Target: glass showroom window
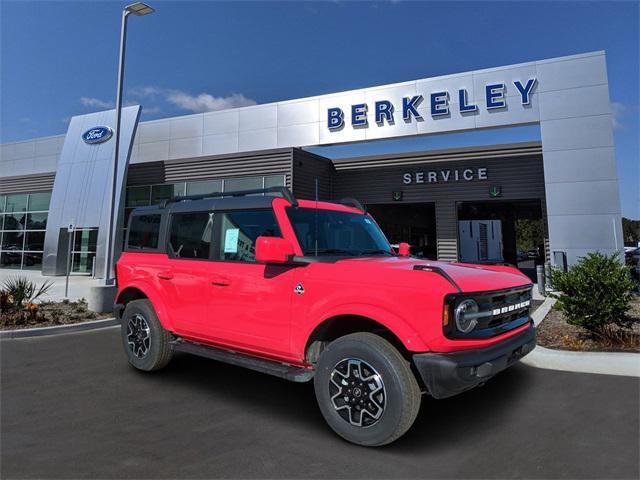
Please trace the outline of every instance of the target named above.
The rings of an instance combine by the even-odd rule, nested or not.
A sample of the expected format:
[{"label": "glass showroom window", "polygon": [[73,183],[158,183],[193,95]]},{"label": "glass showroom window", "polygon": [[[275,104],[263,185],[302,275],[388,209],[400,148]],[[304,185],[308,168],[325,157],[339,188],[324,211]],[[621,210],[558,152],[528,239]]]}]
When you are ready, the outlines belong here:
[{"label": "glass showroom window", "polygon": [[38,193],[0,195],[0,268],[27,269],[40,269],[42,264],[43,249],[51,192],[40,192]]}]

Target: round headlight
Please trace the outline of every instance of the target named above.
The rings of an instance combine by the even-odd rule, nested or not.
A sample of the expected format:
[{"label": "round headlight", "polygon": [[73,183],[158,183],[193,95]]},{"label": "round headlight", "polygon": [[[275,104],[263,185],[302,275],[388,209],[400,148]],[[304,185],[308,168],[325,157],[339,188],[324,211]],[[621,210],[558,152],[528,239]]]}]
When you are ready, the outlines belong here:
[{"label": "round headlight", "polygon": [[479,309],[477,302],[471,299],[466,299],[457,306],[455,310],[455,322],[458,330],[462,333],[469,333],[477,324],[477,320],[474,318],[470,318],[469,314],[477,313]]}]

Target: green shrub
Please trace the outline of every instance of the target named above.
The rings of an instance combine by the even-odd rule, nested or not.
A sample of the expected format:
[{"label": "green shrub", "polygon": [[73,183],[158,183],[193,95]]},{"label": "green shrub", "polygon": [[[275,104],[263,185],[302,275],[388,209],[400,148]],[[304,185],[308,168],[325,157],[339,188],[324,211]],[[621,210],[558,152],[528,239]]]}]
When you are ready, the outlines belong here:
[{"label": "green shrub", "polygon": [[568,323],[583,327],[592,332],[601,333],[608,327],[613,325],[627,329],[633,321],[625,315],[629,308],[635,286],[630,274],[630,269],[619,261],[619,254],[605,255],[597,252],[587,254],[566,272],[553,268],[551,275],[551,286],[560,293],[552,295],[558,299],[557,308],[566,315]]}]

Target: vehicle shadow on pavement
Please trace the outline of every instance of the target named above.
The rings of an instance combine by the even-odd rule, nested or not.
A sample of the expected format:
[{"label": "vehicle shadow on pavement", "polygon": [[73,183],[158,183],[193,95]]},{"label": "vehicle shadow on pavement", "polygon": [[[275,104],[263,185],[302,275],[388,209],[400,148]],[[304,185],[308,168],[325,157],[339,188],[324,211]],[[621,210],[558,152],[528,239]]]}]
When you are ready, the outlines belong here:
[{"label": "vehicle shadow on pavement", "polygon": [[458,395],[438,400],[423,394],[420,412],[412,428],[400,439],[387,447],[391,450],[401,450],[405,453],[412,452],[422,452],[427,448],[432,451],[441,447],[449,448],[453,445],[460,442],[461,438],[478,435],[491,430],[500,420],[501,415],[507,415],[534,387],[534,379],[530,368],[519,364],[496,375],[485,384]]},{"label": "vehicle shadow on pavement", "polygon": [[[182,388],[205,390],[211,395],[253,412],[267,415],[275,421],[287,423],[317,432],[324,432],[337,441],[341,441],[328,428],[318,409],[312,382],[298,384],[250,370],[186,354],[177,354],[167,369],[157,374],[173,382],[182,384]],[[406,435],[384,449],[389,451],[401,450],[405,453],[413,451],[419,452],[432,449],[434,445],[450,444],[473,432],[481,433],[495,423],[499,415],[526,393],[531,384],[530,368],[518,365],[493,378],[485,385],[448,399],[438,400],[423,394],[420,412],[413,426]],[[478,415],[485,411],[488,415]]]},{"label": "vehicle shadow on pavement", "polygon": [[169,366],[155,375],[164,377],[161,382],[169,381],[182,384],[181,388],[204,390],[212,396],[229,402],[254,413],[261,412],[288,421],[301,422],[304,427],[322,427],[324,423],[317,406],[312,382],[304,383],[294,383],[290,381],[232,365],[184,353],[176,353]]}]

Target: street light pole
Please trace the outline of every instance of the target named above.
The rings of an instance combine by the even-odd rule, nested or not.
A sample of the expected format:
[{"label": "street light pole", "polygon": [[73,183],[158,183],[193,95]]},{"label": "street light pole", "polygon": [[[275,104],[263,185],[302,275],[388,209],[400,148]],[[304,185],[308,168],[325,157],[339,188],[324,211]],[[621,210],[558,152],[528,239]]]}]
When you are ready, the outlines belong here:
[{"label": "street light pole", "polygon": [[132,14],[140,16],[149,14],[154,12],[154,9],[143,3],[139,2],[125,7],[122,13],[117,86],[116,103],[116,116],[114,136],[115,140],[113,159],[111,194],[109,209],[108,234],[106,247],[105,262],[105,270],[104,281],[105,285],[113,285],[114,281],[112,274],[115,246],[114,232],[116,227],[118,216],[118,205],[116,205],[117,181],[119,154],[122,100],[122,95],[124,76],[124,71],[126,44],[127,24],[128,16]]},{"label": "street light pole", "polygon": [[114,254],[114,236],[115,224],[117,223],[118,209],[116,205],[117,177],[118,172],[119,152],[121,119],[122,97],[122,92],[124,76],[124,66],[126,46],[126,42],[127,20],[130,13],[126,8],[122,13],[120,42],[117,86],[115,132],[114,130],[115,142],[113,160],[111,194],[109,208],[108,232],[106,248],[105,263],[105,285],[109,285],[113,284],[112,272],[112,266]]}]

